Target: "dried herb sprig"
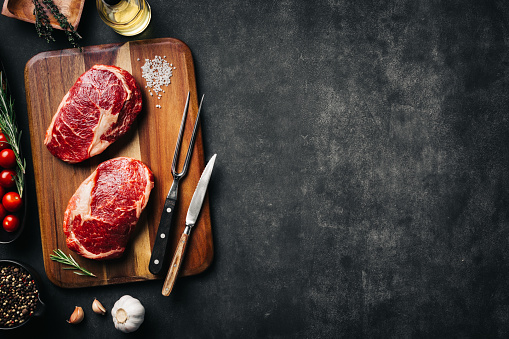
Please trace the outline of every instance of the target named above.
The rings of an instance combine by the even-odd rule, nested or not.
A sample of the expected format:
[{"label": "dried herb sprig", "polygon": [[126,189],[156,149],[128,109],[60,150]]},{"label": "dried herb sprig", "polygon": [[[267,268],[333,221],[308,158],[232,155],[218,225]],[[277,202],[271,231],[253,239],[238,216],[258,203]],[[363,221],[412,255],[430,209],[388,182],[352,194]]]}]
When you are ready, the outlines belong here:
[{"label": "dried herb sprig", "polygon": [[21,142],[21,131],[17,127],[14,109],[14,103],[7,91],[7,82],[4,73],[0,68],[0,130],[6,137],[8,143],[15,154],[16,164],[16,175],[14,179],[18,193],[22,198],[23,194],[26,164],[25,159],[21,155],[21,150],[20,146]]},{"label": "dried herb sprig", "polygon": [[73,271],[75,274],[84,276],[84,275],[93,277],[97,276],[79,265],[71,255],[66,255],[63,251],[59,249],[54,249],[54,254],[50,254],[50,259],[57,262],[70,266],[71,267],[65,267],[62,269],[66,269],[70,270],[75,269],[79,271]]},{"label": "dried herb sprig", "polygon": [[46,9],[48,9],[59,24],[61,28],[65,31],[68,40],[73,47],[83,50],[76,40],[82,39],[82,38],[71,23],[69,23],[66,16],[61,13],[58,7],[54,4],[53,0],[32,0],[34,4],[34,15],[36,19],[35,27],[39,37],[45,38],[47,42],[55,41],[52,35],[53,28],[50,23],[50,19],[46,13]]},{"label": "dried herb sprig", "polygon": [[43,7],[41,3],[37,0],[33,0],[34,6],[35,25],[38,36],[45,39],[48,43],[55,40],[52,35],[53,28],[50,23],[50,20]]},{"label": "dried herb sprig", "polygon": [[68,22],[66,16],[61,13],[58,8],[54,3],[53,0],[43,0],[44,5],[49,8],[51,12],[54,17],[58,22],[60,26],[65,32],[67,36],[69,41],[73,47],[81,48],[76,41],[77,40],[82,38],[77,32],[72,24]]}]

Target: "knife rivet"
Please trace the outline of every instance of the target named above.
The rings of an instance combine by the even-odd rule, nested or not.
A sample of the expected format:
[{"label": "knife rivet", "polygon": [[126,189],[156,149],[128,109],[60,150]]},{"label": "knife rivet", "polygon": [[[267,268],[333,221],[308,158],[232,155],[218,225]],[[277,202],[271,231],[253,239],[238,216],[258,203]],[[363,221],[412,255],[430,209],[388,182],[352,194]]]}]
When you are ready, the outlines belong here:
[{"label": "knife rivet", "polygon": [[154,264],[158,265],[159,264],[159,260],[157,259],[155,259],[154,262]]},{"label": "knife rivet", "polygon": [[161,233],[160,238],[164,239],[165,238],[165,234],[163,233]]},{"label": "knife rivet", "polygon": [[166,211],[168,212],[166,213],[170,213],[172,210],[169,206]]}]

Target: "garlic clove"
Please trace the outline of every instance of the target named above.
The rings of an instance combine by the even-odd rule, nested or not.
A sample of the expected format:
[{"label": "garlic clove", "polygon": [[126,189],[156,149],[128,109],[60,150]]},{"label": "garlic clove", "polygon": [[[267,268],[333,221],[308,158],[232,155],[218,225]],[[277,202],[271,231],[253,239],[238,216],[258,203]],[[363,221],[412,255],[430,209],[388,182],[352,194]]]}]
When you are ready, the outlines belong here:
[{"label": "garlic clove", "polygon": [[84,312],[82,308],[83,307],[76,306],[74,311],[71,315],[68,321],[66,322],[73,324],[77,324],[81,322],[84,318]]},{"label": "garlic clove", "polygon": [[92,309],[95,313],[103,315],[106,314],[106,310],[104,306],[96,299],[95,298],[92,304]]}]

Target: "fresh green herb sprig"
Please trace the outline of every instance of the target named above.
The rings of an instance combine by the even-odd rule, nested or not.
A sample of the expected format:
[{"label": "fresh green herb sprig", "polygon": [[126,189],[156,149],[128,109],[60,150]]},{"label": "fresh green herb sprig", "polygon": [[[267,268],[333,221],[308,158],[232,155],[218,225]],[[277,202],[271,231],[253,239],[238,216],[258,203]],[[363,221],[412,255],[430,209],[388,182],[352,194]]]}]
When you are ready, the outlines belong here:
[{"label": "fresh green herb sprig", "polygon": [[15,154],[16,164],[16,175],[14,179],[18,193],[22,198],[23,194],[24,184],[26,163],[24,158],[22,158],[20,145],[21,143],[21,132],[17,127],[14,109],[14,103],[7,91],[7,82],[4,74],[0,68],[0,130],[6,137],[8,143]]},{"label": "fresh green herb sprig", "polygon": [[70,266],[71,267],[63,267],[63,269],[73,270],[74,269],[79,271],[74,271],[72,272],[78,275],[95,277],[97,276],[79,265],[71,255],[66,255],[63,251],[59,249],[54,249],[54,254],[50,254],[50,259],[57,262]]},{"label": "fresh green herb sprig", "polygon": [[69,23],[66,16],[61,13],[59,9],[52,0],[31,0],[34,4],[34,9],[33,13],[35,17],[35,26],[38,36],[44,38],[48,43],[56,40],[52,36],[53,29],[50,23],[50,20],[45,10],[48,9],[59,24],[66,34],[69,42],[74,47],[82,50],[81,46],[76,41],[82,38],[71,23]]}]

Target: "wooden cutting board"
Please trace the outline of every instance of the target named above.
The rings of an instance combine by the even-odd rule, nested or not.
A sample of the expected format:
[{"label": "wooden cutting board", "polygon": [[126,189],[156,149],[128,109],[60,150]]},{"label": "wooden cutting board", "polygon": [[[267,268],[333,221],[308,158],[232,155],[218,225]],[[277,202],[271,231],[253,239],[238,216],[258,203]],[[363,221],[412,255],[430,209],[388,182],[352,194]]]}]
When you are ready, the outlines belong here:
[{"label": "wooden cutting board", "polygon": [[[112,284],[163,278],[151,274],[148,270],[149,261],[164,201],[172,182],[171,165],[179,128],[188,91],[192,92],[179,161],[179,170],[182,166],[196,116],[198,105],[193,60],[189,48],[181,41],[169,38],[97,46],[85,47],[81,53],[75,49],[45,52],[34,56],[27,64],[25,70],[25,81],[32,152],[45,270],[49,279],[58,286],[70,288]],[[127,156],[142,160],[153,172],[156,181],[147,206],[143,212],[123,258],[107,261],[95,261],[81,257],[67,248],[62,227],[63,216],[69,200],[83,180],[87,178],[101,162],[119,156]],[[143,109],[129,132],[110,146],[101,154],[79,164],[68,164],[52,156],[43,143],[46,131],[63,97],[81,74],[95,64],[116,65],[130,72],[136,80],[143,93]],[[210,265],[213,255],[213,246],[208,198],[206,198],[197,224],[194,228],[180,275],[186,276],[200,273]],[[199,129],[188,173],[179,186],[177,208],[172,230],[169,257],[173,255],[177,241],[184,229],[187,209],[205,163],[202,137]],[[141,69],[147,60],[152,60],[159,56],[174,67],[170,85],[161,87],[164,91],[160,99],[155,95],[151,96]],[[74,257],[79,264],[96,274],[98,278],[79,276],[50,259],[50,254],[58,248]]]}]

